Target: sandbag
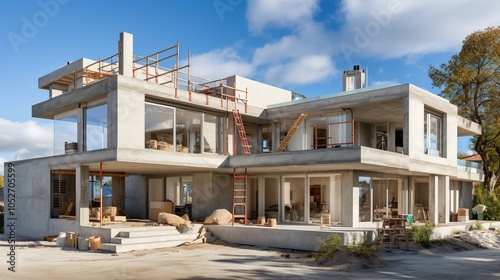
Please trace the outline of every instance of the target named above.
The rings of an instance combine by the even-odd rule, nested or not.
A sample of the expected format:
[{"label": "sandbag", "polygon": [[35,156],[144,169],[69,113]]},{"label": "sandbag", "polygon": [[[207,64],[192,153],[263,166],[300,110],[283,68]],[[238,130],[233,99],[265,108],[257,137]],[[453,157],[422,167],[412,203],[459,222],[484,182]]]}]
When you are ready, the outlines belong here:
[{"label": "sandbag", "polygon": [[217,209],[209,216],[205,219],[204,224],[216,224],[221,225],[230,224],[232,221],[232,215],[228,210],[224,209]]},{"label": "sandbag", "polygon": [[173,226],[177,226],[186,222],[182,217],[176,216],[178,215],[162,212],[160,212],[158,216],[158,223],[161,224],[165,224]]}]

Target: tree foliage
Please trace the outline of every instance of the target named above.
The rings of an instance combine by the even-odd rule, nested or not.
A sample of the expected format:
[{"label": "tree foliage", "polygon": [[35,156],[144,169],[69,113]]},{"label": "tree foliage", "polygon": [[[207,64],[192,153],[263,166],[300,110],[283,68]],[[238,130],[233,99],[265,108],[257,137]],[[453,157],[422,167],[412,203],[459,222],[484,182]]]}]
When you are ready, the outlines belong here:
[{"label": "tree foliage", "polygon": [[439,69],[432,66],[429,69],[429,76],[432,81],[432,85],[441,89],[440,95],[448,99],[457,106],[460,115],[481,125],[483,135],[475,136],[472,142],[474,149],[483,158],[484,186],[488,188],[489,192],[493,192],[499,178],[500,172],[499,164],[500,156],[500,39],[500,26],[474,32],[465,38],[461,51],[457,54],[453,55],[447,64],[441,64]]},{"label": "tree foliage", "polygon": [[4,186],[4,176],[2,175],[0,175],[0,186]]}]

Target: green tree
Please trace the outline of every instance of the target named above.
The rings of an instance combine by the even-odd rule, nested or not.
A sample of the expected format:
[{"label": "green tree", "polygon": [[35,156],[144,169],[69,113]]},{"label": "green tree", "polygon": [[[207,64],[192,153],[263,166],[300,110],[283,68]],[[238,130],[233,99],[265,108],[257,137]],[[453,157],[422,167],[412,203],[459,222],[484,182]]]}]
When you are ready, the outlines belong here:
[{"label": "green tree", "polygon": [[472,142],[473,148],[483,158],[484,185],[491,194],[496,187],[500,174],[499,162],[500,156],[500,40],[500,26],[474,32],[465,38],[460,52],[452,56],[448,64],[441,64],[439,68],[430,66],[428,74],[432,81],[432,85],[441,89],[440,95],[448,99],[458,107],[459,114],[481,125],[483,135],[475,136]]},{"label": "green tree", "polygon": [[2,175],[0,175],[0,186],[4,186],[4,176]]}]

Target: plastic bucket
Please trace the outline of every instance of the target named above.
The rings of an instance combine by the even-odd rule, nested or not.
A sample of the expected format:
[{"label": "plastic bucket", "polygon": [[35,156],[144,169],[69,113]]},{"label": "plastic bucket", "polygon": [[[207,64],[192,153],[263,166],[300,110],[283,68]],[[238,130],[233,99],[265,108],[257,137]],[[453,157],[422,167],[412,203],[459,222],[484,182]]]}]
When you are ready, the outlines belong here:
[{"label": "plastic bucket", "polygon": [[413,223],[414,219],[413,215],[409,214],[405,216],[407,224],[408,223]]}]

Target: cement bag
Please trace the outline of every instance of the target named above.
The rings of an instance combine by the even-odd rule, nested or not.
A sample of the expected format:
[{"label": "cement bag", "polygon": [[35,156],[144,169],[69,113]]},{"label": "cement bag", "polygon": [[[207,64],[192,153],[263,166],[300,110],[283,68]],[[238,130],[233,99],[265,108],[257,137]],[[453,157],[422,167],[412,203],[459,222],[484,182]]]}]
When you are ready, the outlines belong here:
[{"label": "cement bag", "polygon": [[57,247],[63,247],[65,246],[66,238],[66,232],[60,232],[59,236],[57,238],[57,242],[56,240]]},{"label": "cement bag", "polygon": [[158,223],[161,224],[165,224],[173,226],[177,226],[186,222],[182,217],[176,216],[178,215],[162,212],[160,212],[158,216]]},{"label": "cement bag", "polygon": [[216,224],[221,225],[230,224],[232,221],[232,215],[228,210],[224,209],[217,209],[209,216],[205,219],[204,224]]}]

